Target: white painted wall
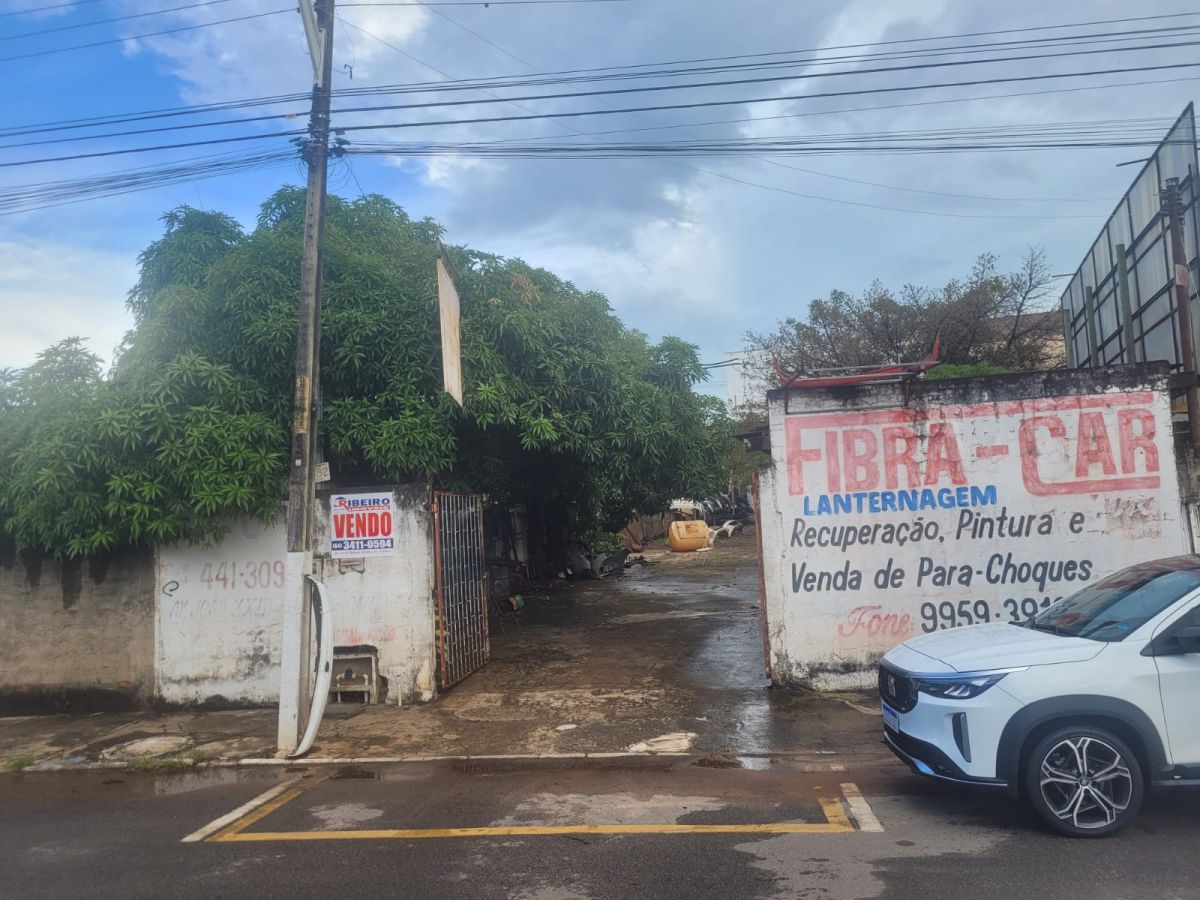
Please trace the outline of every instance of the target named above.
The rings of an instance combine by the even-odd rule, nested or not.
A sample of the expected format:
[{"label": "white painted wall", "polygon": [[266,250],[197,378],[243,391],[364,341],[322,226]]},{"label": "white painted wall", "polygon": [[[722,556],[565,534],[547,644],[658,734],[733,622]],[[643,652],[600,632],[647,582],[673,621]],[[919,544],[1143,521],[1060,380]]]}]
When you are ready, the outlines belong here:
[{"label": "white painted wall", "polygon": [[761,388],[756,389],[751,373],[760,370],[765,360],[765,354],[755,350],[725,352],[725,360],[729,365],[713,372],[714,379],[718,384],[723,376],[726,382],[726,402],[731,409],[736,409],[749,402],[762,402]]},{"label": "white painted wall", "polygon": [[[272,702],[278,699],[280,641],[284,595],[285,530],[282,521],[268,528],[251,521],[238,521],[218,546],[179,545],[159,548],[155,624],[156,684],[158,696],[169,702],[198,702],[216,695],[235,702]],[[434,692],[433,544],[424,488],[395,489],[395,554],[356,560],[328,560],[328,496],[321,504],[318,519],[318,575],[328,587],[333,599],[334,644],[367,644],[378,648],[380,674],[388,680],[388,703],[431,699]]]},{"label": "white painted wall", "polygon": [[[764,565],[772,665],[777,683],[802,682],[829,689],[870,686],[878,657],[893,645],[923,632],[977,622],[1023,619],[1054,600],[1127,565],[1192,550],[1180,503],[1167,393],[1161,378],[1079,392],[1087,375],[1045,379],[1038,375],[918,385],[906,406],[899,386],[885,385],[839,392],[793,392],[785,405],[783,392],[775,392],[769,410],[774,463],[761,482]],[[1032,516],[1032,534],[1004,537],[989,531],[1003,512],[1008,518]],[[901,494],[924,502],[925,509],[900,508]]]}]

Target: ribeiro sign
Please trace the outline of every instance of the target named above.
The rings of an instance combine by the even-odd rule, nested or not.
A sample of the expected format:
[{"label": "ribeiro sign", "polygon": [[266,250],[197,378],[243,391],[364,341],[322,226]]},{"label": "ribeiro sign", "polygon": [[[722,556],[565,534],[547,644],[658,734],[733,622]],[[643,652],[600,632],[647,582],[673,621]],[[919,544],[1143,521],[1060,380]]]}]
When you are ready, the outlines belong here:
[{"label": "ribeiro sign", "polygon": [[388,493],[334,495],[331,499],[331,522],[330,527],[331,557],[338,558],[391,555],[395,548],[392,494]]}]

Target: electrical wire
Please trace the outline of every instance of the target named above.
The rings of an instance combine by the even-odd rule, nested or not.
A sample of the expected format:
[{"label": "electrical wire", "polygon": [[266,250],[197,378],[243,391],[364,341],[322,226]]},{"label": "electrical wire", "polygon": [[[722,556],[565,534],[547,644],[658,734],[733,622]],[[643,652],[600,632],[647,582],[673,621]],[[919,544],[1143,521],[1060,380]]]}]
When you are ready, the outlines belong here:
[{"label": "electrical wire", "polygon": [[[1108,198],[1083,199],[1079,198],[1023,198],[970,195],[893,185],[836,175],[787,164],[776,160],[762,159],[768,164],[828,179],[860,184],[893,191],[968,200],[995,202],[1098,202]],[[435,15],[520,64],[536,72],[542,72],[536,65],[440,10],[432,9]],[[644,120],[655,121],[643,115],[638,116]],[[1040,40],[1061,40],[1056,38]]]},{"label": "electrical wire", "polygon": [[430,4],[410,1],[408,2],[361,2],[339,3],[337,8],[366,7],[410,7],[427,5],[440,6],[462,6],[497,7],[527,5],[572,5],[618,3],[631,2],[633,0],[436,0]]},{"label": "electrical wire", "polygon": [[[829,97],[872,95],[908,91],[1081,77],[1132,72],[1199,67],[1200,63],[1178,63],[1153,66],[1129,67],[1069,73],[1049,73],[934,84],[906,85],[846,91],[814,93],[798,95],[701,101],[679,104],[660,104],[651,106],[577,110],[526,114],[519,116],[501,116],[334,126],[337,133],[378,130],[393,130],[423,127],[564,118],[724,106],[813,99]],[[117,149],[99,152],[0,163],[0,167],[8,167],[146,152],[219,143],[302,134],[301,130],[253,135],[244,135],[176,144]],[[509,98],[508,102],[523,101],[531,98]],[[381,108],[412,108],[405,105]],[[9,144],[7,149],[21,146]]]},{"label": "electrical wire", "polygon": [[[632,86],[586,91],[561,92],[510,97],[499,96],[482,88],[472,87],[486,95],[487,99],[438,100],[417,103],[340,107],[332,111],[334,115],[399,110],[432,109],[498,103],[515,105],[532,115],[539,115],[519,104],[532,101],[586,98],[677,90],[693,90],[706,88],[768,83],[845,75],[881,74],[890,75],[900,72],[952,66],[971,65],[1091,54],[1108,51],[1080,50],[1059,54],[1022,56],[983,60],[974,59],[859,70],[841,70],[824,73],[804,73],[679,84]],[[192,123],[84,136],[52,138],[29,142],[3,145],[0,149],[6,149],[64,143],[103,138],[124,137],[294,117],[300,113],[290,112],[205,123]],[[764,99],[744,102],[769,102],[773,100],[805,99],[826,96],[847,96],[840,92]],[[1164,47],[1191,47],[1200,45],[1200,40],[1173,44],[1144,46],[1130,49],[1160,49]],[[971,85],[1012,81],[1005,78],[993,78],[983,82],[964,82]],[[1081,73],[1056,73],[1052,75],[1028,77],[1080,77]],[[1146,71],[1155,67],[1109,70],[1105,72]],[[909,90],[917,88],[903,86],[890,90]],[[372,93],[385,92],[389,89],[374,89]]]},{"label": "electrical wire", "polygon": [[0,162],[0,168],[24,167],[28,165],[98,158],[177,149],[268,139],[278,137],[293,137],[308,134],[307,129],[298,129],[289,131],[232,136],[196,141],[155,146],[117,149],[47,158]]},{"label": "electrical wire", "polygon": [[[541,71],[534,64],[511,52],[475,31],[463,25],[447,15],[434,10],[438,15],[475,37],[492,46],[520,64],[525,66],[536,72]],[[725,176],[700,168],[676,162],[674,165],[700,173],[720,178]],[[769,190],[776,190],[773,186],[746,181],[746,185]],[[832,198],[818,198],[833,202],[839,202]],[[934,215],[944,215],[935,212]],[[566,123],[555,123],[561,125]]]},{"label": "electrical wire", "polygon": [[260,169],[293,161],[296,157],[294,147],[250,154],[239,153],[218,155],[178,161],[170,164],[105,173],[100,175],[49,182],[25,184],[15,188],[0,189],[0,215],[9,215],[65,205],[92,199],[129,193],[177,183]]},{"label": "electrical wire", "polygon": [[105,0],[72,0],[72,2],[63,3],[33,8],[29,8],[14,10],[6,12],[0,12],[0,18],[4,18],[21,15],[34,14],[85,5],[93,4],[99,2],[105,2]]},{"label": "electrical wire", "polygon": [[[1171,70],[1200,67],[1198,62],[1134,67],[1126,67],[1074,72],[1002,77],[939,83],[910,85],[899,85],[887,87],[754,98],[742,98],[632,107],[547,112],[524,116],[502,116],[337,126],[337,130],[344,132],[490,123],[540,119],[550,119],[687,109],[807,100],[849,96],[858,96],[1008,83],[1019,83],[1055,79],[1088,77],[1136,72]],[[377,110],[387,108],[404,109],[413,108],[412,104],[393,107],[374,107],[368,109]],[[528,97],[518,97],[513,100],[528,100]],[[351,109],[342,112],[368,111]],[[603,91],[596,94],[607,94],[612,92]]]},{"label": "electrical wire", "polygon": [[0,57],[0,62],[10,62],[115,44],[125,43],[145,38],[169,35],[203,28],[264,18],[285,13],[294,13],[295,9],[290,7],[271,11],[251,14],[204,23],[186,25],[154,32],[144,33],[63,47],[46,49],[22,54]]},{"label": "electrical wire", "polygon": [[8,35],[0,35],[0,41],[11,40],[39,36],[71,30],[120,22],[183,11],[227,3],[232,0],[201,0],[203,1],[169,8],[149,11],[87,22],[70,24],[34,31]]},{"label": "electrical wire", "polygon": [[[409,59],[443,76],[446,81],[334,90],[334,97],[451,90],[476,90],[486,87],[504,87],[551,83],[568,83],[562,76],[590,72],[590,77],[570,80],[585,81],[619,79],[628,71],[674,64],[670,63],[649,63],[630,66],[565,70],[540,74],[550,77],[553,81],[544,81],[527,78],[504,77],[484,79],[456,79],[344,18],[343,23],[373,38]],[[306,93],[232,101],[223,103],[150,110],[143,113],[132,113],[96,118],[46,122],[0,129],[0,136],[14,136],[39,130],[62,130],[138,120],[143,116],[150,118],[191,114],[215,108],[244,108],[306,97]],[[887,54],[870,54],[821,60],[782,60],[766,63],[754,63],[739,67],[722,67],[736,70],[822,64],[850,60],[857,62],[881,59],[896,59],[895,53]],[[1080,39],[1127,40],[1133,32],[1105,33],[1051,38],[1047,40],[1083,43]],[[438,13],[448,21],[532,69],[536,68],[480,34],[442,13]],[[636,72],[628,77],[674,77],[715,70],[707,68],[673,71]],[[964,45],[959,47],[939,48],[935,51],[901,51],[906,54],[940,52],[977,52],[981,49],[992,49],[985,45]],[[706,60],[748,59],[760,56],[822,52],[824,47],[814,50],[776,51],[766,54],[752,54],[739,57],[711,57]],[[1178,26],[1190,30],[1196,30],[1199,26]],[[697,59],[690,62],[703,62],[707,59]]]}]

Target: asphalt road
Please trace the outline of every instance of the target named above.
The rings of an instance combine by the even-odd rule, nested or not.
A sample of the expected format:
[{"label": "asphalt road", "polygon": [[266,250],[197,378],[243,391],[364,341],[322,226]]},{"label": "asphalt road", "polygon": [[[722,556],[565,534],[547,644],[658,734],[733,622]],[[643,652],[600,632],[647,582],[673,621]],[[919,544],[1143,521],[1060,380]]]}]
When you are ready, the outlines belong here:
[{"label": "asphalt road", "polygon": [[1074,841],[1045,834],[1002,796],[943,788],[889,765],[840,770],[836,759],[692,757],[561,760],[468,760],[372,767],[332,766],[291,769],[213,769],[169,777],[120,772],[50,773],[0,776],[0,895],[7,897],[264,897],[631,898],[636,897],[973,898],[1195,898],[1200,890],[1200,795],[1183,791],[1152,794],[1141,818],[1121,836],[1101,841]]}]

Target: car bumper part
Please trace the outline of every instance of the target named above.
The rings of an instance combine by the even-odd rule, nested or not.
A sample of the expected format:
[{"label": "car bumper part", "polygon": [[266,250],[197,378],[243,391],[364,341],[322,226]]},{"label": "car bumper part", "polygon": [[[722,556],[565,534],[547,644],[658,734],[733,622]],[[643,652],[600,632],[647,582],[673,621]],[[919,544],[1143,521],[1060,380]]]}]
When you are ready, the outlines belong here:
[{"label": "car bumper part", "polygon": [[934,745],[906,735],[884,728],[884,742],[893,753],[916,773],[931,778],[948,782],[985,787],[1008,788],[1010,783],[1002,779],[984,778],[969,775],[953,762],[948,755]]}]

